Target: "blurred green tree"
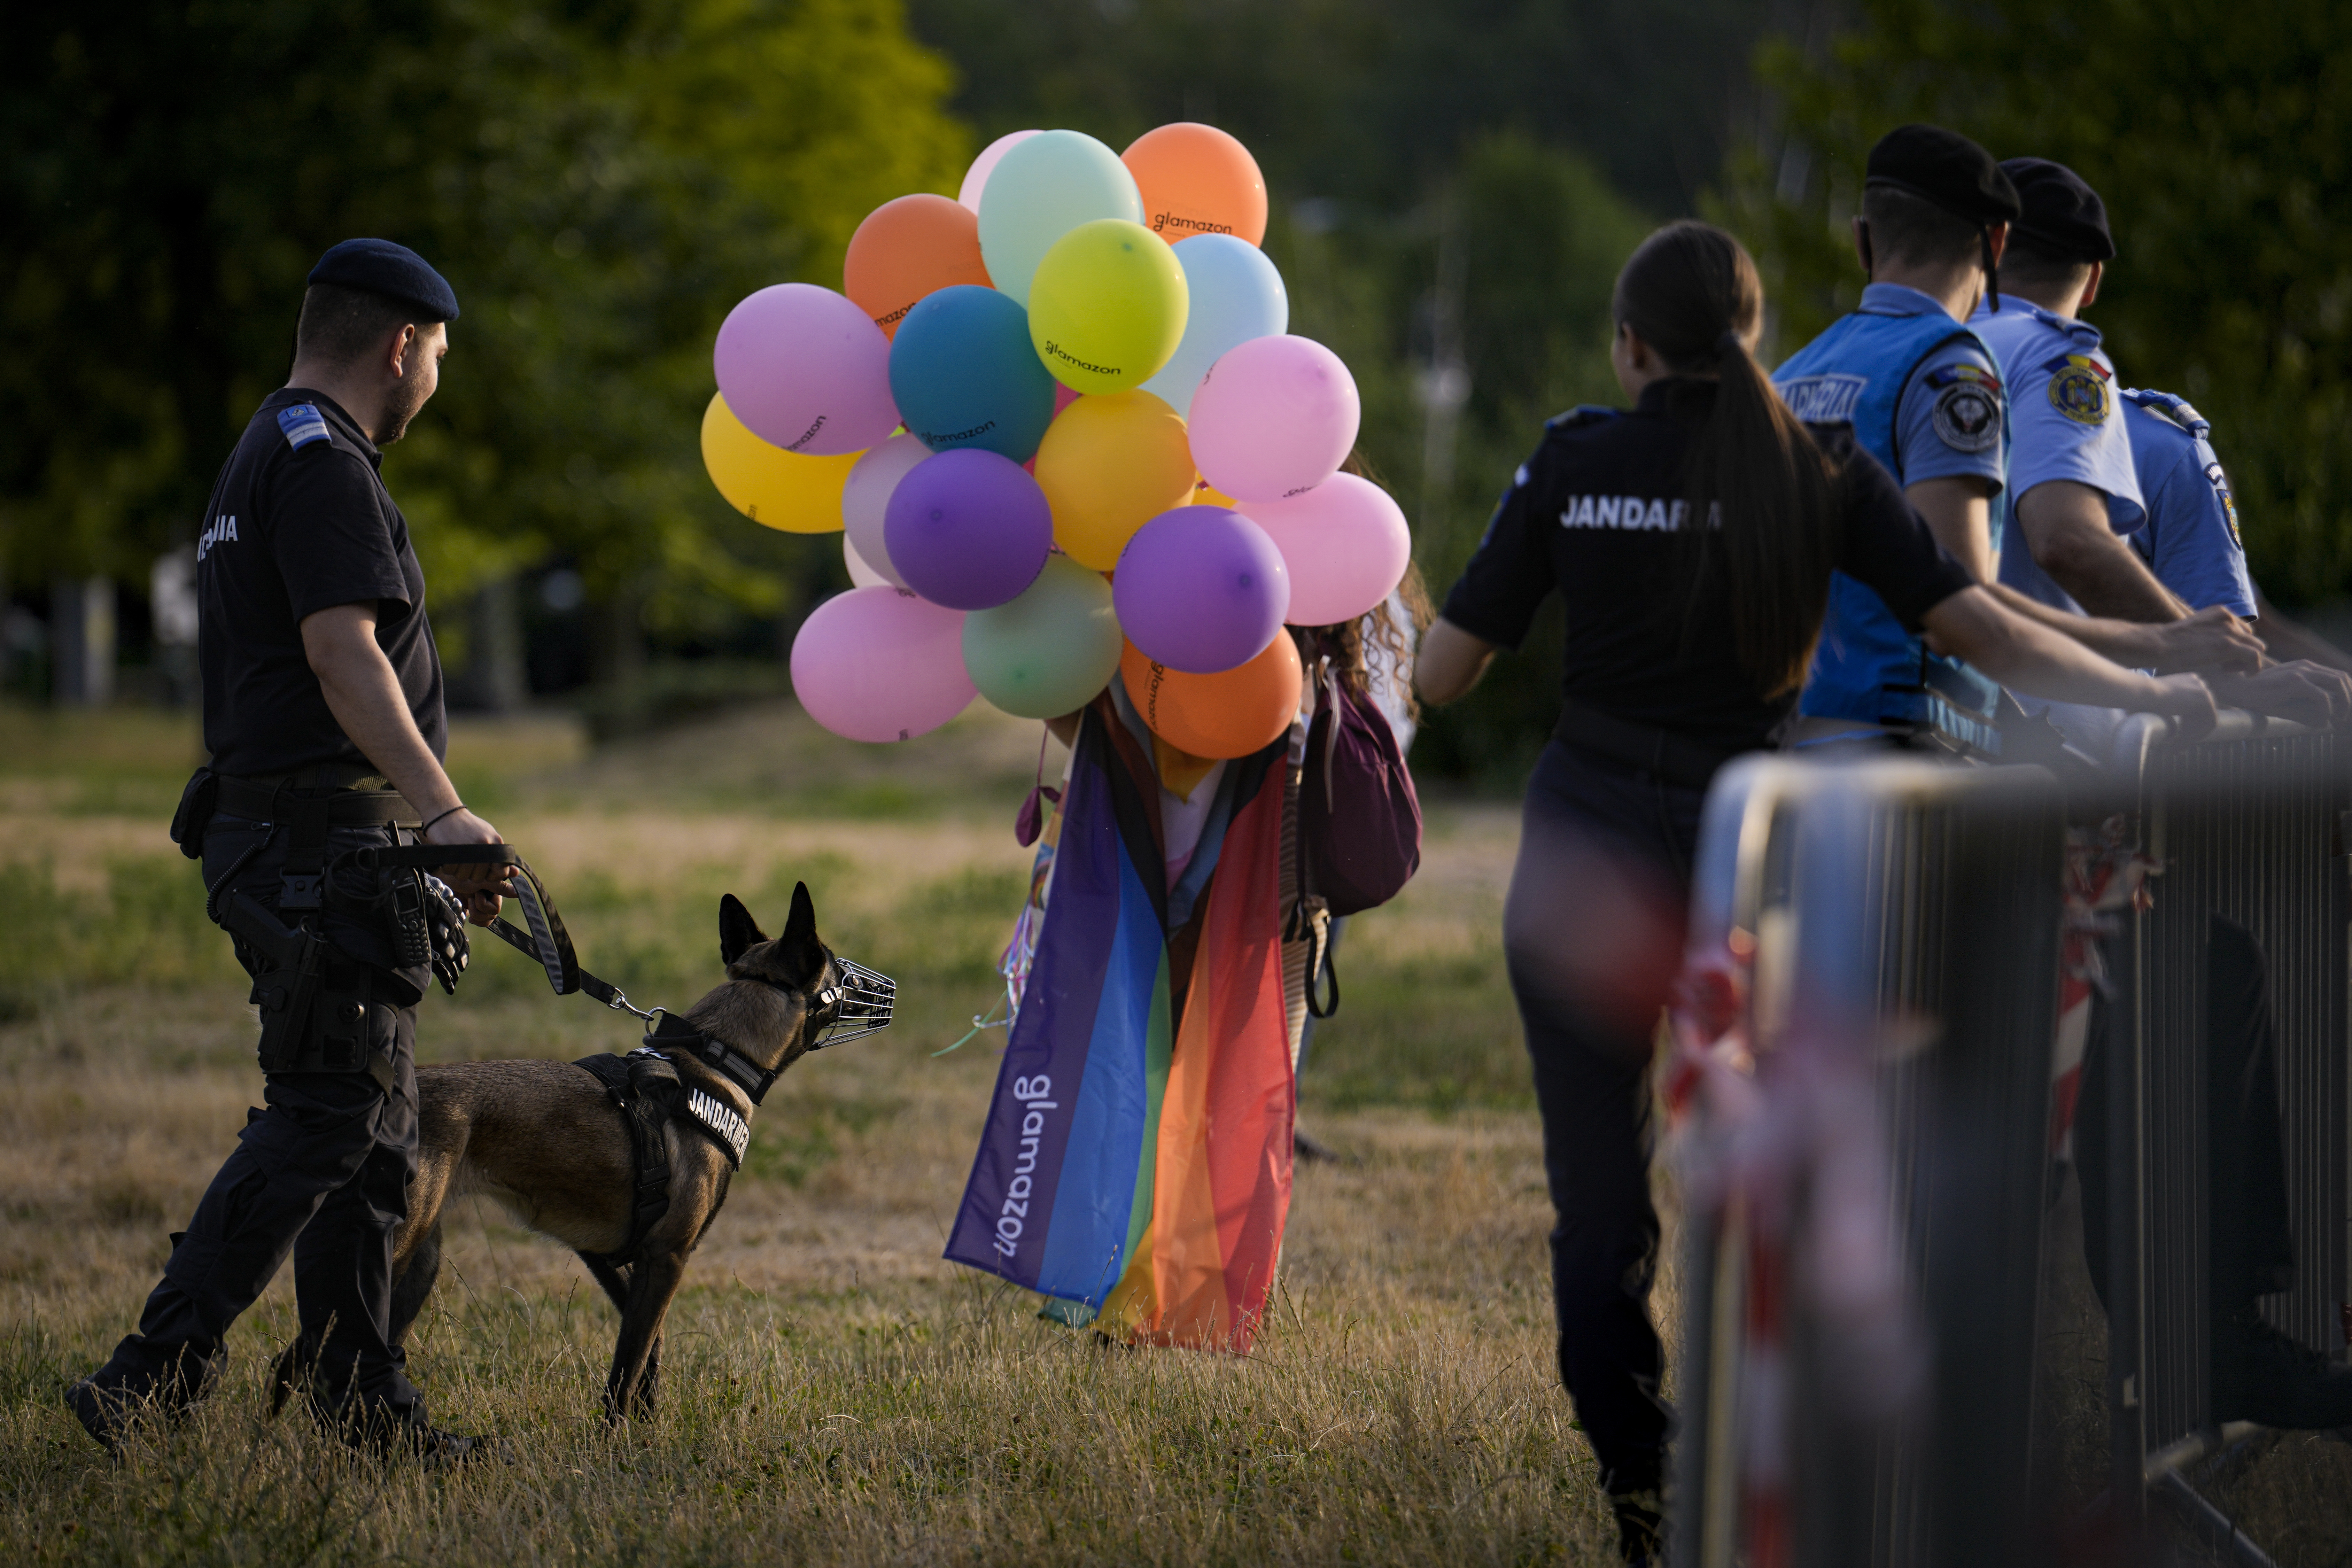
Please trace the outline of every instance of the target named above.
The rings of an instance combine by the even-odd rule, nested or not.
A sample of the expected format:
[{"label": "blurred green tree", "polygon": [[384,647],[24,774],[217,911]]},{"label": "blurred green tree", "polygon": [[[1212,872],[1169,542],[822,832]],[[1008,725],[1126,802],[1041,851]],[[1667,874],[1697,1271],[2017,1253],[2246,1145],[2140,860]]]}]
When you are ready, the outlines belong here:
[{"label": "blurred green tree", "polygon": [[305,271],[328,244],[356,234],[410,243],[448,275],[463,303],[443,394],[385,465],[442,597],[551,552],[572,558],[623,655],[644,626],[680,634],[745,613],[772,617],[841,574],[837,553],[770,535],[727,509],[702,474],[698,442],[716,326],[739,297],[795,277],[835,285],[846,238],[874,205],[911,189],[951,189],[970,153],[966,132],[943,110],[950,69],[907,36],[897,0],[402,0],[363,8],[279,0],[138,0],[105,10],[25,5],[0,21],[0,565],[24,578],[100,570],[135,577],[156,551],[193,534],[212,478],[258,398],[283,378]]},{"label": "blurred green tree", "polygon": [[2352,594],[2352,30],[2328,0],[2275,0],[2251,7],[2205,0],[2155,5],[2104,0],[2053,6],[2021,0],[1862,0],[1851,27],[1815,52],[1779,40],[1761,50],[1760,77],[1785,102],[1783,129],[1735,157],[1719,211],[1759,248],[1778,309],[1778,343],[1791,351],[1856,300],[1862,281],[1847,234],[1868,146],[1895,124],[1923,119],[1958,128],[2002,156],[2045,155],[2076,169],[2105,198],[2119,251],[2092,310],[2125,382],[2187,395],[2215,422],[2217,448],[2232,473],[2252,571],[2282,603],[2307,603]]}]

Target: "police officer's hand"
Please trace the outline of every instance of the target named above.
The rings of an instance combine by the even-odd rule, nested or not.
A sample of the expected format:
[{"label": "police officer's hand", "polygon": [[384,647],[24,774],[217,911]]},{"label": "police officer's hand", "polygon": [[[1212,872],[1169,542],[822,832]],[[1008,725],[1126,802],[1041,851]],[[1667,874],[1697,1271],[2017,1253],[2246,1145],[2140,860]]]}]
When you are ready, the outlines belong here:
[{"label": "police officer's hand", "polygon": [[2217,697],[2227,705],[2316,728],[2326,728],[2352,721],[2352,675],[2303,659],[2275,666],[2251,676],[2221,678],[2213,682]]},{"label": "police officer's hand", "polygon": [[2159,677],[2154,681],[2158,690],[2148,709],[2176,721],[2176,738],[2184,741],[2196,741],[2214,730],[2218,721],[2217,700],[2204,680],[2192,673]]},{"label": "police officer's hand", "polygon": [[[513,896],[516,890],[500,868],[488,866],[448,865],[437,868],[437,872],[466,901],[467,916],[475,923],[487,928],[498,919],[504,896]],[[493,845],[504,842],[495,827],[462,807],[439,819],[425,835],[425,842],[434,845]]]},{"label": "police officer's hand", "polygon": [[2269,661],[2263,645],[2249,625],[2221,606],[2214,606],[2177,621],[2149,626],[2152,657],[2149,667],[2162,673],[2212,670],[2248,673],[2262,669]]}]

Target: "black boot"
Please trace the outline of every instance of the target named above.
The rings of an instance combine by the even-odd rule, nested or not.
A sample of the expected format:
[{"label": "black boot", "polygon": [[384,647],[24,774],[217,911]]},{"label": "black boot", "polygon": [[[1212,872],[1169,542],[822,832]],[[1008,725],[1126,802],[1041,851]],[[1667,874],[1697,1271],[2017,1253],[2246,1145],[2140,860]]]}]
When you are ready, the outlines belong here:
[{"label": "black boot", "polygon": [[1662,1499],[1656,1490],[1612,1492],[1608,1497],[1619,1529],[1621,1555],[1625,1563],[1645,1568],[1664,1563]]},{"label": "black boot", "polygon": [[168,1425],[179,1421],[211,1392],[226,1362],[226,1352],[217,1350],[207,1357],[184,1352],[157,1376],[123,1373],[117,1360],[68,1385],[63,1399],[92,1437],[111,1456],[119,1458],[121,1442],[132,1426],[144,1419],[158,1419]]},{"label": "black boot", "polygon": [[2331,1429],[2352,1426],[2352,1368],[2333,1365],[2325,1355],[2305,1347],[2265,1322],[2250,1304],[2224,1316],[2214,1330],[2211,1373],[2213,1421],[2246,1420],[2274,1428],[2296,1430]]}]

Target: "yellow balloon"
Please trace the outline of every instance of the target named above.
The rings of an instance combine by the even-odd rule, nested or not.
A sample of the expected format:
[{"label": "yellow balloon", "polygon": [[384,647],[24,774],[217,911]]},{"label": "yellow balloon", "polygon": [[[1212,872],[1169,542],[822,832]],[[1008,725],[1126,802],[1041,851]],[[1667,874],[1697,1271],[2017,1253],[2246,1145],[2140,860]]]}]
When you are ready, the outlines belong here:
[{"label": "yellow balloon", "polygon": [[765,442],[744,426],[727,406],[722,395],[714,394],[701,427],[701,450],[709,476],[724,499],[751,520],[782,531],[812,534],[842,531],[844,524],[841,501],[845,479],[863,452],[824,457],[796,454]]},{"label": "yellow balloon", "polygon": [[1240,510],[1240,504],[1235,499],[1214,489],[1203,479],[1197,484],[1191,497],[1191,504],[1212,506],[1232,510]]},{"label": "yellow balloon", "polygon": [[1188,502],[1197,476],[1189,447],[1184,420],[1164,401],[1150,392],[1131,391],[1076,398],[1050,425],[1035,457],[1034,474],[1052,510],[1055,543],[1072,559],[1098,572],[1113,568],[1129,538],[1150,519]]},{"label": "yellow balloon", "polygon": [[1139,224],[1114,217],[1082,224],[1067,232],[1049,248],[1036,268],[1027,299],[1032,343],[1055,379],[1080,394],[1108,394],[1139,386],[1170,361],[1182,338],[1190,299],[1183,268],[1168,244]]}]

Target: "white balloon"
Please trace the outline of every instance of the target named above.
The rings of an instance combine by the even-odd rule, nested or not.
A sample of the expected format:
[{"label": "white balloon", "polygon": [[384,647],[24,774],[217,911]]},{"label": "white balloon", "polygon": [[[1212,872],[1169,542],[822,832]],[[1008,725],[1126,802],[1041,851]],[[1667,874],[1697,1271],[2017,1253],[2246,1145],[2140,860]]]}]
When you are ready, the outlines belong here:
[{"label": "white balloon", "polygon": [[898,586],[866,563],[845,531],[843,538],[843,549],[845,566],[855,587]]},{"label": "white balloon", "polygon": [[913,434],[899,434],[869,450],[854,465],[843,486],[842,505],[845,542],[881,582],[901,588],[907,586],[890,560],[884,537],[884,523],[888,500],[905,474],[932,454]]}]

